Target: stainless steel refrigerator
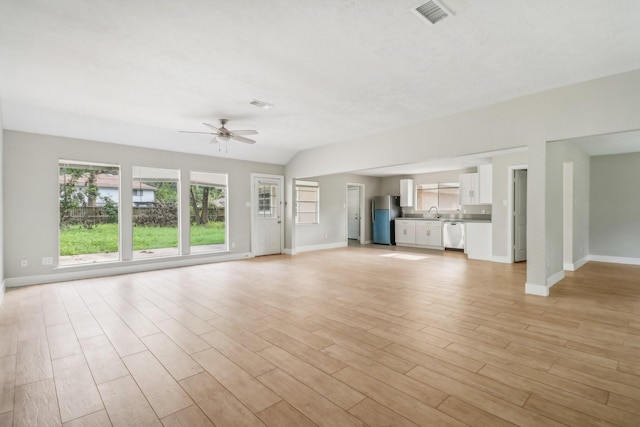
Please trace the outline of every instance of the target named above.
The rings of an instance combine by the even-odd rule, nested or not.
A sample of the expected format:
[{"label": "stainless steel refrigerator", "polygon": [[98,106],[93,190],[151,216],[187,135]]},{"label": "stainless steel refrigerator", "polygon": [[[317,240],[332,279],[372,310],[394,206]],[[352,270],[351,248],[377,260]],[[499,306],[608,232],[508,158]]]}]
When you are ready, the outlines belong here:
[{"label": "stainless steel refrigerator", "polygon": [[395,226],[394,221],[396,217],[400,216],[400,196],[377,196],[372,199],[373,242],[374,243],[391,245],[395,244]]}]

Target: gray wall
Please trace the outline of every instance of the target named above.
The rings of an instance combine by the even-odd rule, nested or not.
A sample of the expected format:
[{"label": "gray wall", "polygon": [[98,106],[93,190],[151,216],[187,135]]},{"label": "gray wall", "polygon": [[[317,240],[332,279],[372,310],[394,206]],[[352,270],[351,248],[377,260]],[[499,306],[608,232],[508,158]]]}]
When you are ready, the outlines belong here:
[{"label": "gray wall", "polygon": [[596,255],[640,259],[640,153],[623,154],[591,157],[591,175],[589,241],[590,255]]},{"label": "gray wall", "polygon": [[492,182],[492,224],[493,257],[502,261],[506,261],[511,258],[510,253],[512,246],[512,239],[510,231],[511,223],[509,216],[509,204],[513,203],[512,198],[508,192],[511,187],[510,182],[512,178],[512,167],[527,165],[528,161],[528,153],[524,151],[494,157],[492,160],[493,167],[492,172],[493,177]]},{"label": "gray wall", "polygon": [[563,142],[552,142],[547,144],[547,160],[546,164],[547,172],[546,196],[547,218],[546,238],[548,271],[550,275],[557,274],[564,270],[563,243],[564,225],[563,218],[564,182],[563,169],[565,161],[573,163],[573,213],[572,224],[573,258],[570,262],[575,263],[589,255],[589,178],[590,164],[588,155],[573,142]]},{"label": "gray wall", "polygon": [[347,238],[346,220],[347,216],[346,204],[347,184],[365,184],[365,190],[365,240],[372,241],[370,201],[373,196],[380,195],[380,178],[362,176],[350,174],[338,174],[326,176],[303,178],[304,180],[315,181],[319,183],[320,199],[320,207],[319,224],[295,224],[295,247],[304,249],[316,246],[347,243]]},{"label": "gray wall", "polygon": [[[189,176],[189,170],[228,173],[228,212],[229,242],[235,242],[234,253],[250,253],[250,229],[251,209],[245,205],[251,201],[250,173],[283,174],[282,166],[171,152],[89,141],[10,131],[4,131],[4,151],[5,207],[4,211],[5,229],[4,237],[5,249],[5,273],[8,278],[61,274],[64,270],[41,265],[41,257],[52,257],[57,260],[58,248],[58,159],[65,159],[120,164],[123,182],[130,176],[133,165],[168,168],[180,168],[182,177]],[[124,254],[131,251],[131,203],[130,188],[122,187],[121,206],[122,240],[121,249]],[[188,193],[184,190],[181,199],[183,209],[188,206]],[[26,259],[30,262],[27,268],[20,268],[20,259]],[[124,263],[114,263],[116,267]],[[156,264],[163,260],[154,260]]]}]

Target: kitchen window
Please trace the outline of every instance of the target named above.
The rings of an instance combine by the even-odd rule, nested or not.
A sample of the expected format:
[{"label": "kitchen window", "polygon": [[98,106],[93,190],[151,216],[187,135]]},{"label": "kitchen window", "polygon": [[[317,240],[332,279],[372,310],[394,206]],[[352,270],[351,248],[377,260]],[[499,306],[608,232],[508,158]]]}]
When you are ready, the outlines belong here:
[{"label": "kitchen window", "polygon": [[295,220],[296,224],[319,224],[319,185],[317,182],[305,181],[296,181],[296,215]]},{"label": "kitchen window", "polygon": [[416,211],[426,211],[435,206],[440,211],[454,211],[460,209],[459,198],[459,182],[451,182],[447,183],[427,184],[420,184],[416,185]]}]

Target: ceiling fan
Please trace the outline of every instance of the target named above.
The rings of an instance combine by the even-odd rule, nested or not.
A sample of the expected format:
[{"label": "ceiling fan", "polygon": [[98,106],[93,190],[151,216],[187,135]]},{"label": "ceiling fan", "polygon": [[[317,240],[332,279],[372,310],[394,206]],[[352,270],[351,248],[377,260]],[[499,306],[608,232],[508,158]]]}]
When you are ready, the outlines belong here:
[{"label": "ceiling fan", "polygon": [[242,136],[243,135],[255,135],[259,133],[254,130],[229,130],[224,126],[228,123],[228,119],[219,119],[221,125],[219,128],[207,123],[203,123],[203,125],[207,126],[216,132],[180,131],[184,133],[193,133],[214,135],[214,138],[209,142],[212,143],[222,142],[227,143],[232,140],[255,145],[256,141]]}]

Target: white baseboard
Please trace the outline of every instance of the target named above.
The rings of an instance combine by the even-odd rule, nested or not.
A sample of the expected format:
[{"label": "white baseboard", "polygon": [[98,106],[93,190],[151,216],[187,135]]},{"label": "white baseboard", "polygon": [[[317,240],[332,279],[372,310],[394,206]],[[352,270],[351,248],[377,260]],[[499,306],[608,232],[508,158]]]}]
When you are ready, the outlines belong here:
[{"label": "white baseboard", "polygon": [[593,255],[589,255],[588,258],[589,261],[593,261],[611,263],[623,264],[634,265],[640,265],[640,258],[620,257],[613,256]]},{"label": "white baseboard", "polygon": [[558,282],[564,278],[564,270],[558,272],[547,278],[546,282],[546,286],[537,284],[527,283],[525,285],[525,293],[527,294],[541,296],[549,296],[549,289]]},{"label": "white baseboard", "polygon": [[295,251],[298,253],[312,251],[341,248],[349,246],[347,242],[340,242],[336,243],[331,243],[315,245],[296,247]]},{"label": "white baseboard", "polygon": [[8,287],[15,287],[84,279],[143,272],[148,271],[183,267],[213,263],[217,262],[232,261],[253,258],[252,254],[248,252],[246,253],[233,253],[222,255],[204,257],[200,256],[170,260],[165,260],[161,262],[138,262],[134,264],[119,263],[116,265],[104,265],[98,267],[94,265],[84,267],[67,267],[55,269],[52,273],[48,274],[10,278],[5,279],[4,284]]},{"label": "white baseboard", "polygon": [[4,295],[6,288],[6,286],[4,281],[4,279],[0,285],[0,306],[1,306],[3,301]]},{"label": "white baseboard", "polygon": [[296,253],[296,251],[290,248],[284,248],[282,253],[286,255],[295,255]]},{"label": "white baseboard", "polygon": [[526,283],[525,286],[525,294],[541,296],[549,296],[549,287],[542,285],[534,284],[530,283]]},{"label": "white baseboard", "polygon": [[589,261],[589,256],[587,256],[573,263],[563,263],[563,269],[567,271],[575,271],[581,267]]},{"label": "white baseboard", "polygon": [[547,282],[546,284],[549,289],[551,287],[561,280],[564,279],[565,275],[564,270],[562,270],[558,272],[547,278]]},{"label": "white baseboard", "polygon": [[509,264],[514,262],[507,256],[499,256],[493,255],[491,259],[492,262],[503,263],[507,263]]},{"label": "white baseboard", "polygon": [[363,244],[372,244],[372,240],[365,240]]}]

